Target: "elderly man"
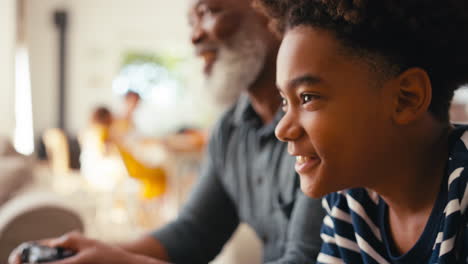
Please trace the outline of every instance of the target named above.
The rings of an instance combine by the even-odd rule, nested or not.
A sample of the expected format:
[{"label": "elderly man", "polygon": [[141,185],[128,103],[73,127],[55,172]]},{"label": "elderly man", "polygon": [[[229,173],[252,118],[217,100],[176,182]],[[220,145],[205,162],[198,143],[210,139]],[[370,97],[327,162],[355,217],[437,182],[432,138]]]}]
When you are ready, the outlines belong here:
[{"label": "elderly man", "polygon": [[177,263],[207,263],[217,255],[242,221],[252,227],[264,245],[264,263],[314,263],[321,245],[319,234],[323,214],[320,201],[305,197],[299,189],[299,180],[294,170],[295,161],[287,152],[286,145],[275,138],[274,129],[283,113],[279,109],[281,101],[275,85],[276,56],[280,42],[268,29],[268,20],[253,9],[251,0],[192,0],[189,15],[190,24],[192,28],[192,41],[198,55],[204,59],[204,69],[210,93],[214,93],[219,100],[227,102],[239,97],[234,106],[224,114],[213,130],[199,180],[188,202],[182,210],[178,219],[152,234],[130,243],[115,248],[96,241],[90,241],[77,234],[72,234],[51,242],[54,246],[58,245],[74,249],[79,252],[76,256],[56,264],[101,263],[156,263],[154,258]]}]

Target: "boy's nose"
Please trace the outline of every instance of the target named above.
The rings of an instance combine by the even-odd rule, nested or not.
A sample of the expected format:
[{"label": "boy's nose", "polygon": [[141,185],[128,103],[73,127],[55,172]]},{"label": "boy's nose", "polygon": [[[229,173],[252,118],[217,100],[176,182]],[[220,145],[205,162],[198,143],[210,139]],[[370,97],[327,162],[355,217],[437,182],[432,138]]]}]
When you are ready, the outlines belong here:
[{"label": "boy's nose", "polygon": [[301,128],[294,120],[290,115],[286,114],[280,121],[277,126],[275,130],[276,137],[280,140],[286,142],[294,141],[295,140],[299,138],[301,134]]}]

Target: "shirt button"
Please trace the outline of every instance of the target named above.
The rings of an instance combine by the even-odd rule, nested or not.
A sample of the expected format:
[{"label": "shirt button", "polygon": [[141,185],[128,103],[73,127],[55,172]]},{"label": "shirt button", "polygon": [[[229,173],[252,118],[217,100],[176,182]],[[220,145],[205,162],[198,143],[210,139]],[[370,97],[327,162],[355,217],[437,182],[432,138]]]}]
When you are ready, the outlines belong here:
[{"label": "shirt button", "polygon": [[258,177],[257,180],[257,184],[260,185],[263,183],[263,177]]}]

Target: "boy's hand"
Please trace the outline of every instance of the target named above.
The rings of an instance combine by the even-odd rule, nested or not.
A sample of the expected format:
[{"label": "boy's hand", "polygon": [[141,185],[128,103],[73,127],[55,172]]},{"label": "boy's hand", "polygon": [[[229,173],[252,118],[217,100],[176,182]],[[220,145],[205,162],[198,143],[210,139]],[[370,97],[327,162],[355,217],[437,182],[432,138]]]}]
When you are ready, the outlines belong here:
[{"label": "boy's hand", "polygon": [[[117,264],[128,264],[132,263],[151,264],[161,264],[165,263],[145,257],[134,255],[119,248],[114,246],[107,245],[98,241],[85,238],[84,236],[77,232],[72,232],[57,239],[47,240],[40,242],[42,244],[51,247],[60,247],[74,251],[77,255],[55,262],[51,262],[51,264],[110,264],[108,263]],[[10,264],[21,264],[18,253],[15,253],[10,258]]]}]

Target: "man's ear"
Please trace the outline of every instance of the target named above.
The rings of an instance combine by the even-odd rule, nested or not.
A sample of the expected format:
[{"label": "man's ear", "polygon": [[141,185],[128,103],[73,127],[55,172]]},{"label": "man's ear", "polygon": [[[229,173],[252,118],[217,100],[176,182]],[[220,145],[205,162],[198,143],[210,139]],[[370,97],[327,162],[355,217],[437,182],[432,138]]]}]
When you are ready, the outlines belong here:
[{"label": "man's ear", "polygon": [[418,119],[428,111],[432,98],[432,87],[430,79],[426,71],[420,68],[410,68],[398,76],[395,81],[395,95],[393,117],[395,123],[403,125],[408,124]]}]

